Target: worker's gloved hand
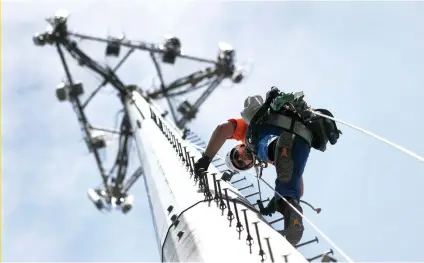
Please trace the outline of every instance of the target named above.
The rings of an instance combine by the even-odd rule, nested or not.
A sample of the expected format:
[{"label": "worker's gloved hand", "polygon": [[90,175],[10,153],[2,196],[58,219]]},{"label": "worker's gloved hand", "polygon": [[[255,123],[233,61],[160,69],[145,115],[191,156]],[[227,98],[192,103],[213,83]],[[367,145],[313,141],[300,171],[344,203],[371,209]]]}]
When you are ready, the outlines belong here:
[{"label": "worker's gloved hand", "polygon": [[268,207],[264,207],[262,203],[263,202],[258,203],[259,205],[259,209],[261,214],[266,216],[270,216],[276,212],[276,201],[274,196],[269,202],[267,206]]},{"label": "worker's gloved hand", "polygon": [[279,95],[280,93],[279,89],[277,87],[273,86],[272,88],[271,86],[271,90],[267,92],[266,97],[266,101],[269,102],[271,101]]},{"label": "worker's gloved hand", "polygon": [[207,171],[210,164],[212,160],[211,159],[211,158],[205,155],[202,156],[202,157],[198,159],[194,165],[194,170],[196,178],[197,177],[201,176],[201,172],[200,169],[205,169],[202,171]]}]

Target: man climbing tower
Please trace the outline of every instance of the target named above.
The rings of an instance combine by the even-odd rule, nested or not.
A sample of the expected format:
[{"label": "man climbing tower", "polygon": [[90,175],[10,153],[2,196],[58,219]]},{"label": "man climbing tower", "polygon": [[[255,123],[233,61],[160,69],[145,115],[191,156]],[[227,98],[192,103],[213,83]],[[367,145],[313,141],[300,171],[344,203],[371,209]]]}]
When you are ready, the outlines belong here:
[{"label": "man climbing tower", "polygon": [[[210,139],[207,147],[203,155],[195,164],[196,171],[202,168],[207,170],[213,158],[224,144],[227,139],[233,139],[243,142],[229,151],[226,157],[226,163],[229,169],[241,172],[249,169],[259,162],[271,163],[275,166],[277,175],[275,190],[299,211],[304,213],[299,203],[303,192],[303,181],[302,177],[310,151],[310,147],[325,152],[328,141],[333,145],[337,142],[340,133],[334,121],[313,114],[304,100],[303,92],[293,93],[284,93],[273,87],[267,93],[265,103],[260,95],[248,97],[244,103],[244,108],[241,114],[242,118],[231,119],[217,126]],[[283,215],[285,220],[284,228],[281,232],[292,245],[296,245],[301,240],[304,230],[302,217],[282,199],[276,194],[271,200],[266,208],[260,203],[260,212],[264,215],[270,215],[277,211]],[[316,109],[322,114],[333,116],[328,110]]]}]

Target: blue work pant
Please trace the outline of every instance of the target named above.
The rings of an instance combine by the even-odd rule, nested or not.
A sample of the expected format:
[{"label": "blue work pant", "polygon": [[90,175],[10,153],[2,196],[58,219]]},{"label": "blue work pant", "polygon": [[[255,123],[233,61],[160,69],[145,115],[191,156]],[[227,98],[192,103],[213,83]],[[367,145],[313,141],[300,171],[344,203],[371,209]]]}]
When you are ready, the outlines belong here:
[{"label": "blue work pant", "polygon": [[[280,181],[276,178],[276,191],[280,194],[285,197],[291,197],[295,198],[299,201],[301,197],[301,180],[309,155],[310,151],[310,147],[307,141],[302,138],[298,136],[295,136],[292,149],[293,173],[290,181],[285,183]],[[261,160],[266,162],[270,162],[268,155],[268,150],[269,146],[274,140],[278,139],[279,135],[283,132],[286,132],[282,129],[277,127],[264,127],[259,133],[257,152],[257,157]],[[277,200],[281,198],[276,194],[275,196]]]}]

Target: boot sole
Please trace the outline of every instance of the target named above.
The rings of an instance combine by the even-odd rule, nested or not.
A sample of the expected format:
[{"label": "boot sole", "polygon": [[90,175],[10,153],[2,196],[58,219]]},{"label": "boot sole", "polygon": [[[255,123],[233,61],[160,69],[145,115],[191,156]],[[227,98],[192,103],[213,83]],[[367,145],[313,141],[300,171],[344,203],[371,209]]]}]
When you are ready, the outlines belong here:
[{"label": "boot sole", "polygon": [[[291,212],[289,213],[284,213],[284,216],[285,220],[289,220],[290,221],[289,226],[285,229],[281,231],[278,232],[284,236],[285,236],[287,241],[293,245],[294,245],[298,244],[301,240],[303,236],[304,228],[303,222],[303,218],[289,206],[286,203],[286,208]],[[293,202],[289,202],[298,209],[300,213],[303,213],[303,210],[300,204],[294,204]],[[291,218],[286,218],[286,217],[290,217]]]},{"label": "boot sole", "polygon": [[292,149],[293,143],[293,137],[294,135],[290,133],[285,131],[280,135],[276,144],[274,156],[275,156],[275,164],[277,175],[277,179],[283,182],[288,182],[291,180],[293,171]]}]

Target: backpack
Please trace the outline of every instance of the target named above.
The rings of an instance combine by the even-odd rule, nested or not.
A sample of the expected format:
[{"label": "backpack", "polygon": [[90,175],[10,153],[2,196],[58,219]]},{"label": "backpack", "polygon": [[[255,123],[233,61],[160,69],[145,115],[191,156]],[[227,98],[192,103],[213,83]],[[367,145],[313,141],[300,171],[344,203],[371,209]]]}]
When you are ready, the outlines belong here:
[{"label": "backpack", "polygon": [[[337,127],[335,121],[326,118],[318,115],[314,115],[309,122],[305,123],[310,130],[311,130],[313,134],[312,147],[317,150],[324,152],[326,150],[326,146],[329,141],[332,146],[336,144],[339,138],[342,133]],[[319,112],[330,117],[334,117],[332,113],[325,109],[316,109],[315,111]]]}]

